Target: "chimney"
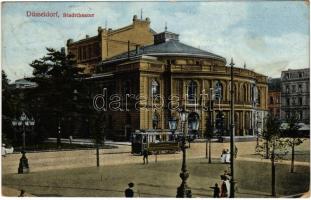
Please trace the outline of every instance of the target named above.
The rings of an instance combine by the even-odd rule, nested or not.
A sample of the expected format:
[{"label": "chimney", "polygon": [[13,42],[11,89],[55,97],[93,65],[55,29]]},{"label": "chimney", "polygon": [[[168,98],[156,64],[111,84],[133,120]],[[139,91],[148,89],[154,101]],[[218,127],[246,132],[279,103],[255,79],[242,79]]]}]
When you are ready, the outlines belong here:
[{"label": "chimney", "polygon": [[86,35],[86,39],[90,38],[89,37],[89,35]]},{"label": "chimney", "polygon": [[171,40],[179,41],[179,36],[178,34],[166,31],[158,34],[156,34],[154,36],[154,42],[155,46],[157,44],[164,43]]}]

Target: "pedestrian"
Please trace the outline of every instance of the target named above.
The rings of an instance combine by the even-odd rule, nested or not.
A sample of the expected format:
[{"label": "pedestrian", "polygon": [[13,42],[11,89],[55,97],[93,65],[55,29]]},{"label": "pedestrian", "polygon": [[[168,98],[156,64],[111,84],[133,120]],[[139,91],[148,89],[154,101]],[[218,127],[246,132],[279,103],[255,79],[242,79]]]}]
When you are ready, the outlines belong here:
[{"label": "pedestrian", "polygon": [[20,192],[20,195],[17,197],[24,197],[25,190],[24,192],[23,188]]},{"label": "pedestrian", "polygon": [[226,159],[226,151],[224,148],[221,155],[221,163],[225,163]]},{"label": "pedestrian", "polygon": [[226,150],[225,159],[225,163],[230,163],[230,153],[229,149]]},{"label": "pedestrian", "polygon": [[221,193],[220,197],[227,197],[228,196],[227,191],[228,193],[226,183],[224,179],[221,186]]},{"label": "pedestrian", "polygon": [[143,151],[143,164],[148,164],[148,150],[145,148]]},{"label": "pedestrian", "polygon": [[69,139],[70,144],[72,144],[72,142],[73,138],[70,134]]},{"label": "pedestrian", "polygon": [[127,185],[129,186],[125,191],[125,197],[134,197],[134,192],[132,188],[134,187],[134,183],[131,182]]},{"label": "pedestrian", "polygon": [[235,153],[234,151],[235,155],[235,158],[237,158],[238,149],[236,145],[235,146]]},{"label": "pedestrian", "polygon": [[219,198],[220,192],[220,188],[219,188],[217,183],[216,182],[214,187],[209,187],[213,189],[213,197],[215,198]]}]

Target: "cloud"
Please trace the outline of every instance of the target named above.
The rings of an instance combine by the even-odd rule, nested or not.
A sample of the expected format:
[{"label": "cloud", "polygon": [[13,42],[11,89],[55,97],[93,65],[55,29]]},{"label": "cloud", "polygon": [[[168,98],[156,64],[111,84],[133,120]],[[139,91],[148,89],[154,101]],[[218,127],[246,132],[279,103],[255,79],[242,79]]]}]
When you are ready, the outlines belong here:
[{"label": "cloud", "polygon": [[[301,3],[285,2],[274,2],[272,7],[269,3],[225,2],[35,2],[3,3],[2,14],[2,66],[12,80],[31,74],[31,69],[28,65],[33,60],[41,57],[46,53],[45,47],[61,48],[66,45],[66,39],[71,38],[77,40],[84,38],[86,34],[92,36],[96,35],[98,26],[104,27],[107,21],[108,26],[114,29],[131,24],[133,15],[137,14],[140,18],[140,12],[143,8],[143,17],[151,17],[151,27],[158,32],[163,31],[165,22],[167,22],[169,30],[180,34],[180,40],[185,43],[217,54],[229,59],[233,57],[237,66],[242,67],[245,61],[248,67],[260,73],[275,77],[280,75],[280,71],[289,68],[298,68],[309,67],[309,49],[308,45],[309,35],[303,25],[308,26],[308,20],[305,16],[307,11]],[[30,18],[25,16],[26,11],[54,11],[72,13],[95,13],[95,18],[78,18],[74,19],[58,18]],[[289,10],[292,12],[284,12]],[[272,22],[269,22],[270,17]]]}]

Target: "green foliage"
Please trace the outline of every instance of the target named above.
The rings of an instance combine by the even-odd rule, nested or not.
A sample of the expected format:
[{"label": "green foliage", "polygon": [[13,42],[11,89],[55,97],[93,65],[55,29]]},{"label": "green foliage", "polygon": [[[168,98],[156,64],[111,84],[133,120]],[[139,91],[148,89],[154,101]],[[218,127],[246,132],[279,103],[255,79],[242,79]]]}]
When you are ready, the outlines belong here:
[{"label": "green foliage", "polygon": [[91,127],[91,131],[95,141],[96,142],[99,144],[101,144],[102,140],[104,139],[105,133],[105,127],[106,121],[104,113],[94,113],[90,120]]},{"label": "green foliage", "polygon": [[2,70],[2,90],[4,90],[8,89],[8,87],[10,80],[8,79],[6,74],[4,70]]},{"label": "green foliage", "polygon": [[300,138],[298,131],[300,127],[299,123],[299,119],[297,115],[292,115],[286,120],[287,126],[287,127],[283,132],[282,134],[285,138],[286,136],[285,140],[289,147],[290,146],[297,146],[303,143],[304,139]]},{"label": "green foliage", "polygon": [[52,109],[57,112],[65,112],[74,109],[73,95],[73,91],[79,85],[78,77],[83,76],[79,73],[83,70],[76,66],[76,62],[73,55],[71,54],[66,55],[65,50],[58,51],[51,48],[47,48],[47,55],[37,60],[34,60],[30,65],[33,69],[33,75],[35,75],[34,81],[38,83],[39,87],[34,91],[38,94],[42,94],[42,99],[43,107],[47,108]]},{"label": "green foliage", "polygon": [[267,127],[262,136],[263,138],[266,142],[263,144],[257,146],[256,148],[256,152],[264,157],[266,157],[272,159],[281,158],[287,154],[288,152],[286,149],[287,145],[285,140],[281,137],[280,126],[281,124],[277,119],[270,115],[268,115],[267,122]]},{"label": "green foliage", "polygon": [[10,82],[4,70],[2,70],[2,142],[4,143],[8,146],[14,143],[14,137],[15,137],[13,128],[12,127],[11,122],[15,114],[19,112],[20,104],[20,99],[18,95],[15,95],[9,86],[9,82]]}]

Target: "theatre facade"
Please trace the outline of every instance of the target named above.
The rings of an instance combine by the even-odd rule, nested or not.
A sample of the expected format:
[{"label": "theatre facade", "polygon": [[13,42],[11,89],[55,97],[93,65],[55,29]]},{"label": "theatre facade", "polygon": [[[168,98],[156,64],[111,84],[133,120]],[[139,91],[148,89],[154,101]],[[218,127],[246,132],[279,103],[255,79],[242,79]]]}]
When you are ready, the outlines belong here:
[{"label": "theatre facade", "polygon": [[[229,136],[230,124],[230,92],[231,88],[230,73],[230,68],[225,58],[221,56],[187,45],[179,41],[179,35],[166,30],[160,33],[153,33],[153,40],[151,45],[149,38],[146,45],[135,40],[134,45],[129,38],[123,38],[123,43],[119,42],[120,45],[129,45],[126,51],[105,59],[99,59],[91,76],[84,80],[90,86],[95,110],[105,113],[106,132],[110,138],[118,138],[129,139],[132,132],[142,129],[169,129],[168,122],[171,117],[179,118],[178,109],[183,107],[189,112],[188,123],[190,133],[193,122],[199,124],[198,136],[203,138],[207,128],[208,106],[213,102],[213,111],[214,121],[218,112],[222,111],[224,115],[224,128],[220,134]],[[267,100],[268,92],[267,77],[247,69],[234,66],[234,88],[235,126],[237,136],[254,136],[264,129],[264,120],[268,109]],[[212,95],[216,90],[220,92],[219,99]],[[145,31],[148,39],[150,35],[148,26]],[[148,25],[150,24],[150,20],[146,18]],[[99,99],[104,97],[104,101]],[[133,21],[138,19],[134,17]]]}]

